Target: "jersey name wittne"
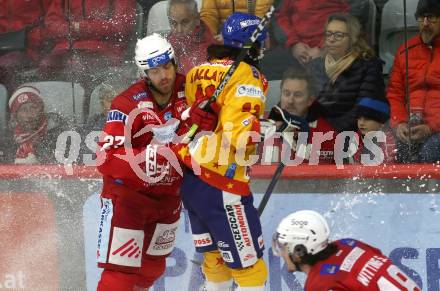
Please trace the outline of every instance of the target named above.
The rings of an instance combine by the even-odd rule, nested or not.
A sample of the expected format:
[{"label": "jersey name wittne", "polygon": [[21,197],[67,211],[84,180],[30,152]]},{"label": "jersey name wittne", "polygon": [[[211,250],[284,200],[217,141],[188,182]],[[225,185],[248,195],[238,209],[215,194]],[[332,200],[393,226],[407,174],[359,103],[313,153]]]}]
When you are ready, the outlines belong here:
[{"label": "jersey name wittne", "polygon": [[107,117],[107,122],[121,122],[125,123],[127,118],[127,115],[124,113],[118,110],[112,110],[108,112]]}]

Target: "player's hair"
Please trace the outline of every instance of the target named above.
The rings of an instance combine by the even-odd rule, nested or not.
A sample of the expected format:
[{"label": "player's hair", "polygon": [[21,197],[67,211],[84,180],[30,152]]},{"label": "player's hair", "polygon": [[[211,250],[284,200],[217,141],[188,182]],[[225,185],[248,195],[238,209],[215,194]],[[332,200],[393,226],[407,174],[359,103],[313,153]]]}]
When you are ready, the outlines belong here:
[{"label": "player's hair", "polygon": [[307,82],[307,87],[308,95],[310,96],[314,96],[316,92],[315,93],[314,81],[311,76],[307,73],[305,69],[302,68],[290,67],[283,72],[281,83],[280,82],[280,87],[282,88],[284,81],[288,79],[293,79],[302,80],[306,82]]},{"label": "player's hair", "polygon": [[193,17],[194,16],[198,15],[198,9],[197,2],[194,0],[168,0],[167,7],[167,16],[169,16],[170,9],[173,5],[180,4],[184,4],[188,10],[188,11],[192,13]]},{"label": "player's hair", "polygon": [[[215,59],[222,59],[229,58],[235,60],[238,56],[241,50],[241,49],[228,46],[213,44],[215,45],[210,45],[207,49],[208,61]],[[256,42],[250,49],[248,55],[245,57],[244,62],[255,67],[259,69],[259,62],[256,57],[259,55],[259,46]]]},{"label": "player's hair", "polygon": [[304,254],[301,258],[301,263],[306,264],[312,266],[319,262],[327,259],[338,251],[338,246],[334,243],[330,243],[326,248],[314,255],[308,254]]}]

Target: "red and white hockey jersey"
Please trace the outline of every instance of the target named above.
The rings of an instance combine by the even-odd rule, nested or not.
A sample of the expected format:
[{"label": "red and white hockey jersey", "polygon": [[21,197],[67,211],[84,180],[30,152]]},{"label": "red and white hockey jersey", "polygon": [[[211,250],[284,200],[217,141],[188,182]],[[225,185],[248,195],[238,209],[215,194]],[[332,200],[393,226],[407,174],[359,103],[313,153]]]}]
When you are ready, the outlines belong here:
[{"label": "red and white hockey jersey", "polygon": [[314,265],[308,274],[305,286],[305,291],[396,291],[400,290],[411,291],[421,291],[420,287],[396,266],[385,256],[379,250],[359,241],[352,239],[343,239],[335,242],[339,250],[329,258]]},{"label": "red and white hockey jersey", "polygon": [[170,149],[170,145],[175,133],[179,134],[179,130],[186,130],[186,125],[180,122],[181,113],[187,108],[184,90],[185,76],[178,74],[176,78],[175,85],[169,103],[163,108],[159,108],[145,80],[139,81],[117,96],[113,101],[103,130],[104,132],[100,139],[100,149],[98,149],[97,158],[98,170],[104,175],[104,188],[106,183],[116,183],[123,184],[138,192],[156,194],[177,195],[179,190],[182,178],[176,169],[180,169],[179,162]]}]

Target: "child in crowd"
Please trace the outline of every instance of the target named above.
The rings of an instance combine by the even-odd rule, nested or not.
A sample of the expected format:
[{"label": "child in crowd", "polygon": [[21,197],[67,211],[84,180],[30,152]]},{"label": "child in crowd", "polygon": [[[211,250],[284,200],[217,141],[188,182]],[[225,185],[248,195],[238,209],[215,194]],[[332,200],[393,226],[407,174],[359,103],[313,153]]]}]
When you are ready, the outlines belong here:
[{"label": "child in crowd", "polygon": [[64,131],[69,130],[66,120],[61,116],[56,113],[46,113],[43,98],[39,90],[30,86],[22,86],[15,91],[9,100],[9,107],[11,115],[10,127],[12,131],[12,137],[6,137],[12,139],[11,146],[12,150],[15,154],[13,159],[15,164],[41,164],[56,163],[55,155],[56,143],[58,136]]},{"label": "child in crowd", "polygon": [[[388,101],[375,99],[369,97],[365,97],[360,99],[356,107],[356,113],[358,132],[360,138],[358,151],[356,153],[353,157],[354,163],[368,164],[367,160],[371,159],[375,156],[380,158],[380,150],[383,154],[382,163],[392,163],[396,161],[396,146],[394,136],[390,128],[386,124],[390,116],[390,107]],[[362,154],[370,155],[370,158],[364,161],[361,157]],[[380,131],[385,139],[384,141],[378,140]],[[372,143],[366,145],[366,138],[369,138]]]}]

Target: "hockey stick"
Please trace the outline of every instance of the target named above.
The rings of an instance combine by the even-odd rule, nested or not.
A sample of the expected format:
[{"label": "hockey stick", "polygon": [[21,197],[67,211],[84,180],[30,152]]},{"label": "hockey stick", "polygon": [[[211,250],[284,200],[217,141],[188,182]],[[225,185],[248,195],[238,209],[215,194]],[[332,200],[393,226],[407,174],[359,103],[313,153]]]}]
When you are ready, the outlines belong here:
[{"label": "hockey stick", "polygon": [[262,214],[276,185],[285,166],[285,165],[281,160],[275,172],[274,176],[273,176],[269,185],[257,209],[260,218]]},{"label": "hockey stick", "polygon": [[418,161],[414,161],[412,153],[413,151],[414,142],[411,136],[411,106],[410,101],[409,78],[409,64],[408,45],[408,41],[407,18],[407,1],[403,0],[403,11],[404,29],[404,33],[405,55],[405,93],[404,97],[406,104],[406,109],[408,118],[407,127],[409,135],[408,136],[409,140],[408,147],[408,158],[412,163]]},{"label": "hockey stick", "polygon": [[[73,49],[73,41],[71,27],[72,23],[71,22],[71,4],[70,0],[68,0],[67,6],[68,20],[68,34],[69,50],[71,54],[71,59],[75,53]],[[77,118],[76,120],[76,117],[75,94],[73,77],[71,79],[71,86],[72,100],[73,120],[76,125]],[[70,70],[70,78],[71,76],[72,77],[71,72],[73,71],[71,67]],[[69,62],[70,66],[72,65],[72,62]]]},{"label": "hockey stick", "polygon": [[[243,47],[240,52],[236,59],[226,73],[223,79],[210,98],[202,107],[203,111],[208,111],[211,103],[215,102],[217,98],[222,92],[224,88],[231,78],[234,73],[238,67],[241,61],[243,61],[247,54],[249,50],[263,31],[268,24],[270,20],[275,9],[274,5],[272,5],[250,37],[249,39]],[[198,128],[199,125],[193,124],[183,140],[183,143],[189,143],[194,136]]]},{"label": "hockey stick", "polygon": [[[278,181],[285,166],[283,161],[287,160],[290,156],[292,148],[289,142],[286,143],[290,146],[285,150],[284,156],[282,157],[280,162],[276,169],[276,170],[260,203],[257,210],[260,218],[269,200]],[[285,110],[277,106],[275,106],[278,110],[284,122],[282,126],[278,131],[283,132],[287,127],[292,126],[302,131],[309,131],[308,122],[297,116],[290,114]]]}]

